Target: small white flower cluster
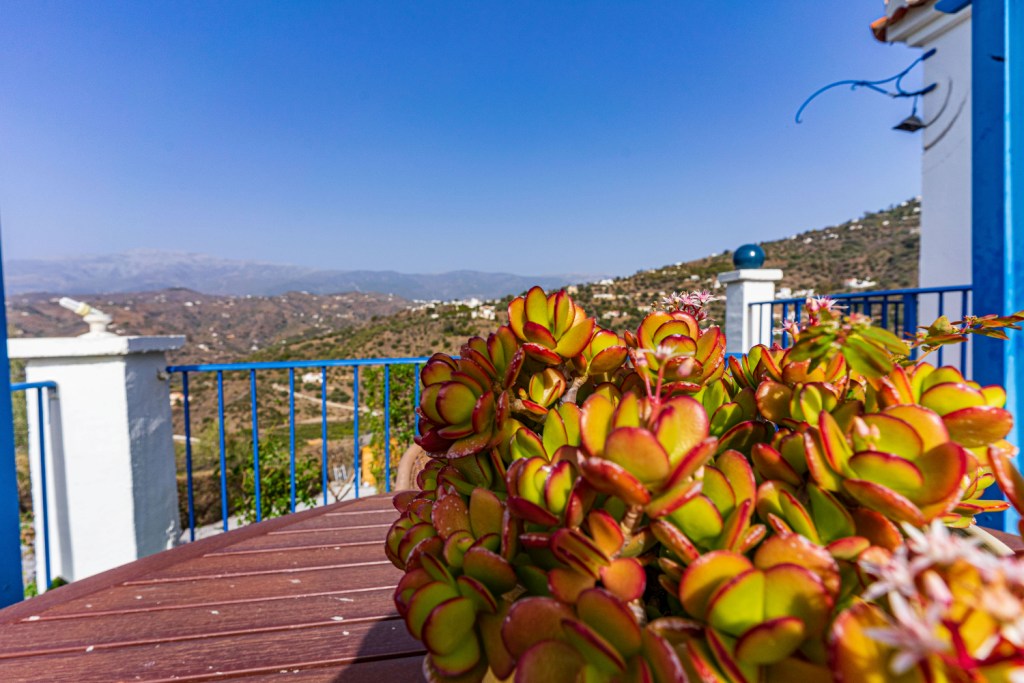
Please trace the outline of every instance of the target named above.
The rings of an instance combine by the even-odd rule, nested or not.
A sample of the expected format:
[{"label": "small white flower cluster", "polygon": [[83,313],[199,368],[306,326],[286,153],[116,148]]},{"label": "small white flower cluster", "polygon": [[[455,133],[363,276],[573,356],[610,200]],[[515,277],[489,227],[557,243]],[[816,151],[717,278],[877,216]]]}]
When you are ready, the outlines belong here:
[{"label": "small white flower cluster", "polygon": [[[905,524],[906,544],[895,551],[885,564],[863,560],[859,567],[875,580],[862,595],[869,602],[886,595],[891,616],[888,626],[866,629],[870,637],[894,648],[896,652],[890,663],[892,674],[904,674],[921,661],[938,654],[947,663],[962,664],[968,658],[975,666],[984,666],[986,660],[1004,640],[1017,649],[1024,649],[1024,561],[1010,557],[998,557],[980,548],[977,539],[968,539],[952,534],[941,521],[937,520],[923,530]],[[972,652],[953,651],[964,646],[960,636],[942,638],[943,633],[961,626],[953,616],[954,592],[942,573],[955,565],[972,568],[978,572],[979,585],[972,595],[972,602],[990,615],[999,627]]]}]

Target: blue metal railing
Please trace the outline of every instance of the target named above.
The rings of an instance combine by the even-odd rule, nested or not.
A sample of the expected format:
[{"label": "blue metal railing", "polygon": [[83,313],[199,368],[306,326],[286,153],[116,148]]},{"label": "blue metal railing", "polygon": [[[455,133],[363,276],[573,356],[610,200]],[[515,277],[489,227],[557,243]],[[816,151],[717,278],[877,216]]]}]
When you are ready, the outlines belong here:
[{"label": "blue metal railing", "polygon": [[[181,376],[185,445],[185,460],[189,538],[195,541],[196,515],[193,480],[193,454],[189,378],[199,373],[216,373],[217,418],[219,434],[220,498],[223,531],[228,531],[230,511],[227,472],[224,384],[224,373],[248,372],[249,398],[251,411],[253,487],[256,522],[262,519],[262,502],[260,452],[260,420],[258,408],[257,373],[261,371],[288,371],[289,481],[290,511],[294,513],[297,504],[295,374],[298,369],[320,370],[320,425],[321,429],[320,478],[323,504],[328,504],[328,368],[352,368],[353,490],[358,499],[361,486],[360,412],[367,409],[360,406],[360,367],[383,367],[384,488],[391,492],[391,366],[413,366],[414,411],[419,402],[419,370],[429,357],[409,357],[404,358],[336,359],[270,362],[181,365],[168,367],[167,372]],[[411,416],[418,434],[419,420]]]},{"label": "blue metal railing", "polygon": [[[847,313],[860,313],[871,317],[881,326],[906,339],[914,335],[920,325],[929,323],[939,316],[946,315],[952,320],[960,319],[971,310],[971,285],[921,288],[869,291],[828,295],[841,303]],[[787,320],[801,321],[806,297],[781,299],[751,303],[747,309],[754,343],[770,344],[777,339],[784,349],[791,343],[790,336],[781,325]],[[959,344],[959,358],[951,359],[962,370],[966,370],[969,356],[968,344]],[[937,365],[943,365],[945,348],[939,347],[936,356]]]},{"label": "blue metal railing", "polygon": [[[28,390],[36,390],[36,401],[39,463],[38,478],[40,485],[40,494],[41,498],[39,507],[42,513],[41,524],[37,524],[35,528],[41,528],[45,584],[38,587],[39,592],[45,591],[50,585],[52,580],[51,571],[49,528],[49,517],[47,464],[47,448],[44,392],[57,391],[57,384],[52,381],[11,383],[11,392],[26,391],[26,403]],[[38,562],[38,549],[36,555]]]}]

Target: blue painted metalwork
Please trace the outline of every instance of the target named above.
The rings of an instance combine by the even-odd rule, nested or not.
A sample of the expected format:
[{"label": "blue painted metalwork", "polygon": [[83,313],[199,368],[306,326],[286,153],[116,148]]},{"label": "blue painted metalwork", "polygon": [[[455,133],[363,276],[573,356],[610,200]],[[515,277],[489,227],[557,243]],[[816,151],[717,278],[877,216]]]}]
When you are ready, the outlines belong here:
[{"label": "blue painted metalwork", "polygon": [[[975,310],[984,313],[1006,313],[1011,311],[1008,291],[1012,286],[1013,273],[1010,269],[1007,215],[1007,123],[1004,119],[1006,102],[1005,71],[1006,12],[1003,0],[982,0],[972,4],[972,53],[971,57],[972,91],[972,278],[974,282],[973,302]],[[1012,345],[994,339],[978,338],[973,347],[974,379],[983,385],[1002,384],[1008,389],[1008,408],[1014,412],[1017,389],[1008,382],[1008,353]],[[1004,529],[1007,520],[1004,514],[979,516],[979,523]]]},{"label": "blue painted metalwork", "polygon": [[971,0],[938,0],[933,8],[940,12],[952,14],[956,13],[965,8],[971,5]]},{"label": "blue painted metalwork", "polygon": [[[0,608],[22,600],[24,596],[20,549],[20,523],[16,469],[12,403],[11,399],[9,358],[7,348],[7,325],[6,306],[0,304]],[[2,265],[0,265],[0,303],[5,303]]]},{"label": "blue painted metalwork", "polygon": [[258,414],[257,392],[256,383],[256,369],[250,369],[250,386],[252,421],[253,465],[254,481],[255,512],[256,522],[262,521],[261,488],[261,473],[259,459],[259,437]]},{"label": "blue painted metalwork", "polygon": [[[228,530],[230,510],[227,481],[224,373],[235,371],[248,372],[250,387],[254,488],[256,503],[256,519],[261,521],[263,490],[261,476],[257,381],[257,372],[288,370],[289,484],[290,510],[295,511],[297,505],[296,440],[295,372],[302,368],[319,369],[321,382],[321,474],[322,502],[327,504],[330,479],[328,465],[329,447],[328,396],[329,392],[327,370],[333,367],[347,367],[353,370],[353,479],[355,496],[359,498],[362,482],[360,443],[360,367],[383,366],[384,410],[384,490],[391,491],[391,366],[412,365],[414,370],[414,401],[417,406],[420,398],[419,370],[429,357],[408,358],[356,359],[330,359],[306,361],[181,365],[168,367],[168,372],[181,374],[183,393],[185,397],[186,449],[186,467],[191,473],[191,425],[189,405],[190,380],[195,373],[212,372],[217,375],[217,403],[220,444],[221,496],[222,528]],[[187,475],[189,491],[189,538],[195,538],[195,517],[192,475]],[[418,434],[418,414],[410,417],[415,420]]]},{"label": "blue painted metalwork", "polygon": [[[808,105],[818,96],[831,89],[849,84],[852,91],[862,87],[881,94],[887,95],[893,98],[904,98],[911,97],[915,99],[915,112],[916,110],[916,98],[932,91],[937,87],[936,82],[915,91],[905,91],[902,86],[902,80],[915,66],[933,56],[937,52],[934,48],[924,53],[901,72],[889,78],[874,81],[862,80],[842,80],[831,83],[818,89],[805,100],[799,108],[795,116],[796,123],[801,123],[801,115]],[[894,89],[891,91],[883,87],[881,87],[892,83]]]},{"label": "blue painted metalwork", "polygon": [[40,591],[45,591],[52,581],[51,557],[49,532],[50,528],[49,521],[47,458],[46,443],[47,439],[46,416],[44,405],[44,392],[52,392],[57,390],[57,384],[51,381],[11,383],[11,392],[36,390],[36,401],[38,436],[40,496],[40,506],[42,513],[42,537],[45,586],[40,586]]},{"label": "blue painted metalwork", "polygon": [[190,407],[188,381],[188,372],[182,373],[184,423],[186,451],[187,508],[188,512],[190,541],[195,541],[195,519],[192,462],[192,448],[190,418]]},{"label": "blue painted metalwork", "polygon": [[384,365],[384,437],[385,459],[385,492],[391,492],[390,446],[390,424],[391,420],[390,401],[390,365]]},{"label": "blue painted metalwork", "polygon": [[733,263],[736,268],[761,268],[765,260],[765,254],[763,248],[756,244],[745,244],[736,249],[733,255]]},{"label": "blue painted metalwork", "polygon": [[229,524],[229,505],[227,489],[226,440],[224,417],[225,413],[224,406],[223,371],[217,371],[218,399],[219,445],[220,478],[223,531],[227,531]]},{"label": "blue painted metalwork", "polygon": [[327,367],[321,368],[321,447],[322,461],[321,465],[322,473],[322,485],[323,501],[325,505],[328,503],[328,434],[327,411]]},{"label": "blue painted metalwork", "polygon": [[[883,290],[828,295],[847,307],[847,312],[868,315],[879,321],[882,326],[899,335],[909,335],[915,333],[918,322],[918,311],[922,296],[936,296],[938,309],[944,310],[946,305],[945,295],[950,294],[959,294],[961,307],[958,314],[962,315],[968,312],[968,297],[971,291],[971,285],[951,286],[905,289]],[[795,312],[794,320],[802,320],[802,310],[807,298],[787,298],[751,303],[750,307],[757,307],[759,326],[755,329],[763,329],[762,322],[766,313],[772,320],[772,340],[777,328],[775,320],[786,321],[790,316],[790,306]],[[780,343],[784,348],[790,344],[790,338],[783,330]],[[961,368],[965,367],[966,355],[966,344],[961,350]],[[770,344],[771,340],[754,340]],[[914,350],[911,357],[918,355]]]},{"label": "blue painted metalwork", "polygon": [[353,433],[354,446],[353,457],[353,481],[355,492],[355,498],[359,498],[361,486],[361,452],[359,440],[359,366],[353,366]]},{"label": "blue painted metalwork", "polygon": [[295,431],[295,371],[292,367],[289,371],[289,457],[290,479],[290,511],[294,513],[296,510],[296,462]]}]

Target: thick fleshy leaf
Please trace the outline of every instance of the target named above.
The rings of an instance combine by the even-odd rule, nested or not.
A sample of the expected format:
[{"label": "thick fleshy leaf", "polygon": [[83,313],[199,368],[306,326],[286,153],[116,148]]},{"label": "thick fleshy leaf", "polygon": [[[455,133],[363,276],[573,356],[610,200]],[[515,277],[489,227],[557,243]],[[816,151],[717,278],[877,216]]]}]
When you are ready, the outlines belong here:
[{"label": "thick fleshy leaf", "polygon": [[609,557],[614,557],[620,550],[625,538],[619,523],[609,514],[603,510],[592,510],[587,517],[587,525],[590,537],[598,548]]},{"label": "thick fleshy leaf", "polygon": [[810,430],[803,435],[804,452],[808,469],[815,482],[825,490],[834,491],[841,491],[842,479],[825,458],[819,435]]},{"label": "thick fleshy leaf", "polygon": [[457,382],[448,382],[439,387],[436,404],[439,416],[448,424],[461,424],[470,422],[477,397],[471,389],[465,385]]},{"label": "thick fleshy leaf", "polygon": [[756,625],[744,633],[737,642],[735,652],[737,659],[749,664],[765,665],[780,661],[794,652],[803,640],[805,632],[804,624],[797,617],[777,617]]},{"label": "thick fleshy leaf", "polygon": [[769,588],[765,595],[765,615],[768,619],[787,616],[797,617],[805,626],[807,635],[823,633],[831,612],[833,601],[819,576],[808,569],[796,564],[779,564],[764,570],[766,584]]},{"label": "thick fleshy leaf", "polygon": [[472,631],[475,625],[476,610],[472,600],[460,596],[443,602],[430,612],[423,626],[422,633],[422,640],[431,653],[446,654],[454,652]]},{"label": "thick fleshy leaf", "polygon": [[920,470],[916,465],[905,459],[891,454],[872,451],[863,451],[855,454],[849,461],[850,467],[857,477],[881,484],[893,490],[907,495],[918,491],[924,482],[924,478]]},{"label": "thick fleshy leaf", "polygon": [[481,660],[481,652],[479,640],[473,634],[462,641],[452,653],[444,654],[429,653],[425,660],[425,666],[427,674],[427,683],[463,683],[475,680],[486,671],[486,663]]},{"label": "thick fleshy leaf", "polygon": [[766,479],[780,480],[792,486],[798,486],[802,484],[802,478],[782,456],[779,451],[767,444],[754,444],[751,451],[751,459],[758,473]]},{"label": "thick fleshy leaf", "polygon": [[855,524],[848,510],[835,496],[812,483],[808,483],[806,490],[809,501],[811,514],[816,528],[823,542],[827,542],[855,534]]},{"label": "thick fleshy leaf", "polygon": [[596,324],[594,318],[586,318],[586,319],[573,325],[558,341],[555,350],[562,358],[571,358],[580,354],[589,342],[593,333]]},{"label": "thick fleshy leaf", "polygon": [[581,472],[591,486],[600,492],[612,494],[620,498],[625,502],[632,505],[646,505],[651,499],[650,493],[640,481],[624,468],[610,461],[599,458],[587,458],[581,461]]},{"label": "thick fleshy leaf", "polygon": [[588,369],[589,375],[598,375],[608,373],[614,371],[624,363],[628,355],[628,349],[624,346],[614,346],[604,349],[597,353],[590,362]]},{"label": "thick fleshy leaf", "polygon": [[705,468],[701,493],[712,501],[724,517],[729,515],[739,501],[729,481],[721,471],[711,465]]},{"label": "thick fleshy leaf", "polygon": [[949,413],[942,418],[953,440],[967,447],[987,446],[1001,440],[1009,433],[1013,426],[1013,416],[1005,409],[988,406],[977,406],[962,409]]},{"label": "thick fleshy leaf", "polygon": [[884,663],[889,661],[891,650],[884,644],[868,635],[867,629],[887,626],[888,622],[881,610],[869,603],[858,601],[849,608],[841,612],[832,625],[828,640],[829,658],[830,666],[836,678],[844,683],[886,683],[900,679],[907,680],[907,677],[895,678]]},{"label": "thick fleshy leaf", "polygon": [[675,554],[683,563],[689,564],[702,555],[695,545],[673,524],[664,520],[656,520],[651,523],[650,528],[655,537],[669,550]]},{"label": "thick fleshy leaf", "polygon": [[873,482],[856,479],[848,479],[843,482],[844,490],[862,505],[879,512],[896,521],[907,522],[919,526],[925,524],[925,518],[921,510],[904,496],[891,489]]},{"label": "thick fleshy leaf", "polygon": [[482,547],[472,547],[466,553],[463,560],[463,570],[465,574],[480,581],[496,596],[502,595],[516,586],[516,575],[510,564],[501,556]]},{"label": "thick fleshy leaf", "polygon": [[708,604],[715,591],[731,579],[753,568],[751,561],[741,554],[728,551],[714,551],[701,556],[690,564],[679,583],[679,598],[687,613],[702,620],[706,617]]},{"label": "thick fleshy leaf", "polygon": [[589,574],[561,567],[556,567],[548,572],[548,588],[552,596],[566,603],[574,604],[583,591],[594,587],[596,580]]},{"label": "thick fleshy leaf", "polygon": [[830,594],[837,595],[840,588],[839,568],[834,558],[822,547],[797,534],[771,536],[761,544],[754,556],[754,565],[760,569],[767,570],[773,566],[795,564],[811,571],[819,577]]},{"label": "thick fleshy leaf", "polygon": [[918,405],[897,405],[885,409],[883,414],[893,416],[909,424],[921,439],[923,452],[949,440],[949,432],[942,419],[933,411]]},{"label": "thick fleshy leaf", "polygon": [[501,629],[511,605],[506,603],[500,607],[496,614],[480,613],[477,618],[479,631],[485,656],[489,667],[498,678],[502,680],[511,676],[516,662],[507,648],[501,635]]},{"label": "thick fleshy leaf", "polygon": [[822,450],[824,456],[832,470],[838,473],[848,473],[847,464],[852,452],[845,435],[831,414],[823,411],[819,417],[819,428]]},{"label": "thick fleshy leaf", "polygon": [[584,591],[579,597],[576,607],[579,618],[612,645],[619,653],[628,658],[638,653],[641,648],[641,630],[632,613],[622,600],[618,599],[610,593],[598,587]]},{"label": "thick fleshy leaf", "polygon": [[899,528],[883,514],[866,508],[856,508],[849,512],[854,521],[857,535],[867,538],[874,545],[893,551],[903,544],[903,537]]},{"label": "thick fleshy leaf", "polygon": [[474,536],[478,537],[488,534],[500,534],[503,506],[500,499],[491,491],[481,487],[474,490],[470,497],[469,506],[469,522]]},{"label": "thick fleshy leaf", "polygon": [[479,612],[493,613],[497,611],[498,606],[495,598],[487,588],[480,582],[468,576],[464,575],[456,579],[457,588],[462,596],[471,600],[474,604],[475,609]]},{"label": "thick fleshy leaf", "polygon": [[599,578],[601,567],[609,565],[609,558],[592,541],[576,530],[572,529],[560,528],[553,534],[551,542],[551,549],[556,558],[573,568],[587,573],[595,578]]},{"label": "thick fleshy leaf", "polygon": [[715,459],[715,468],[721,471],[731,486],[736,502],[755,499],[757,487],[754,474],[746,457],[740,452],[733,450],[727,450]]},{"label": "thick fleshy leaf", "polygon": [[958,495],[967,471],[967,462],[970,455],[961,447],[951,441],[931,449],[915,461],[923,476],[923,487],[911,498],[923,506],[942,501],[949,501]]},{"label": "thick fleshy leaf", "polygon": [[639,598],[643,595],[646,585],[646,574],[642,566],[636,559],[621,557],[612,561],[609,566],[601,569],[601,580],[604,587],[623,601],[628,602]]},{"label": "thick fleshy leaf", "polygon": [[652,430],[666,453],[672,466],[676,466],[685,455],[709,436],[709,420],[706,412],[701,404],[692,398],[683,396],[671,399],[664,404],[657,417]]},{"label": "thick fleshy leaf", "polygon": [[910,459],[916,458],[923,450],[923,441],[914,428],[908,423],[890,414],[882,413],[863,416],[864,423],[878,433],[871,438],[871,445],[857,450],[875,450],[893,454]]},{"label": "thick fleshy leaf", "polygon": [[641,481],[647,483],[663,481],[669,474],[669,460],[665,450],[651,432],[639,427],[622,427],[611,432],[606,440],[604,457],[626,469]]},{"label": "thick fleshy leaf", "polygon": [[512,511],[516,516],[528,522],[545,526],[555,526],[558,522],[558,517],[542,507],[524,498],[513,496],[507,500],[508,509]]},{"label": "thick fleshy leaf", "polygon": [[432,508],[432,523],[435,529],[442,539],[446,539],[457,531],[470,529],[470,521],[468,508],[462,497],[456,494],[449,494],[438,498]]},{"label": "thick fleshy leaf", "polygon": [[703,495],[697,495],[677,510],[670,514],[669,518],[689,539],[702,544],[708,544],[720,535],[723,529],[724,521],[718,509],[710,499]]},{"label": "thick fleshy leaf", "polygon": [[422,640],[423,627],[431,612],[439,605],[454,598],[460,598],[459,594],[455,587],[442,582],[433,582],[423,586],[414,592],[409,600],[405,620],[410,633],[415,639]]},{"label": "thick fleshy leaf", "polygon": [[674,485],[668,486],[645,506],[645,511],[648,516],[653,519],[665,516],[674,512],[691,500],[701,489],[701,481],[694,479],[683,479]]},{"label": "thick fleshy leaf", "polygon": [[552,466],[544,487],[544,501],[546,508],[554,514],[559,515],[565,509],[570,493],[575,482],[575,470],[569,461],[561,461]]},{"label": "thick fleshy leaf", "polygon": [[567,640],[583,657],[589,664],[606,673],[618,673],[625,670],[625,662],[621,654],[604,638],[587,625],[574,619],[568,619],[563,622],[563,629]]},{"label": "thick fleshy leaf", "polygon": [[543,641],[564,639],[562,620],[573,619],[575,615],[571,608],[556,599],[544,597],[524,597],[513,603],[501,628],[501,635],[506,647],[513,658],[518,659],[533,645]]},{"label": "thick fleshy leaf", "polygon": [[567,681],[575,681],[584,664],[583,659],[573,646],[557,640],[549,640],[535,644],[520,657],[515,670],[515,683],[563,683]]},{"label": "thick fleshy leaf", "polygon": [[758,569],[750,569],[726,581],[713,593],[707,604],[707,619],[711,626],[720,631],[736,637],[743,635],[747,630],[764,620],[765,574]]},{"label": "thick fleshy leaf", "polygon": [[764,418],[777,423],[790,415],[789,405],[793,398],[793,392],[787,385],[767,380],[759,385],[756,392],[756,399],[759,411]]},{"label": "thick fleshy leaf", "polygon": [[580,426],[582,446],[591,456],[603,456],[605,443],[611,428],[611,422],[615,407],[611,400],[600,394],[595,393],[586,400],[582,410]]},{"label": "thick fleshy leaf", "polygon": [[644,660],[649,666],[654,678],[654,683],[686,683],[686,674],[678,655],[665,638],[653,632],[649,627],[643,630],[642,654]]},{"label": "thick fleshy leaf", "polygon": [[946,382],[932,386],[921,394],[919,402],[922,406],[929,408],[941,416],[965,408],[986,405],[985,397],[980,390],[972,387],[962,382]]}]

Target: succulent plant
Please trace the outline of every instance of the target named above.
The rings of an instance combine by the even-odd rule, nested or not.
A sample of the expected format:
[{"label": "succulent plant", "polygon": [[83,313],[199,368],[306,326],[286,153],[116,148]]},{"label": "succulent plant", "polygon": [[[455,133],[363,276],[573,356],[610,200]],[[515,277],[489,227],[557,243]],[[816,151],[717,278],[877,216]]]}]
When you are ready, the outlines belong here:
[{"label": "succulent plant", "polygon": [[[955,370],[908,361],[911,347],[859,315],[845,316],[828,300],[810,300],[803,323],[789,325],[793,348],[760,347],[726,360],[724,337],[703,312],[707,293],[675,295],[644,318],[637,330],[620,334],[602,329],[562,291],[550,295],[535,287],[509,305],[508,323],[486,339],[471,338],[455,359],[438,353],[422,369],[421,445],[433,456],[412,490],[395,496],[400,515],[387,535],[386,554],[405,574],[394,593],[398,613],[428,651],[423,671],[430,681],[481,681],[489,669],[497,678],[530,681],[749,683],[800,680],[978,680],[1017,668],[1024,623],[968,610],[970,594],[985,587],[1020,600],[1021,566],[987,556],[921,559],[954,546],[945,527],[972,527],[975,514],[1006,508],[1007,502],[981,498],[996,479],[1018,507],[1024,500],[1024,480],[1010,464],[1011,446],[1004,440],[1012,426],[1003,389],[973,384]],[[1023,316],[938,323],[913,342],[924,352],[973,333],[998,336]],[[930,640],[913,641],[903,627],[920,629],[909,613],[946,619]],[[911,584],[890,588],[913,567]],[[956,675],[928,678],[942,667]],[[923,641],[935,646],[919,658]]]}]

